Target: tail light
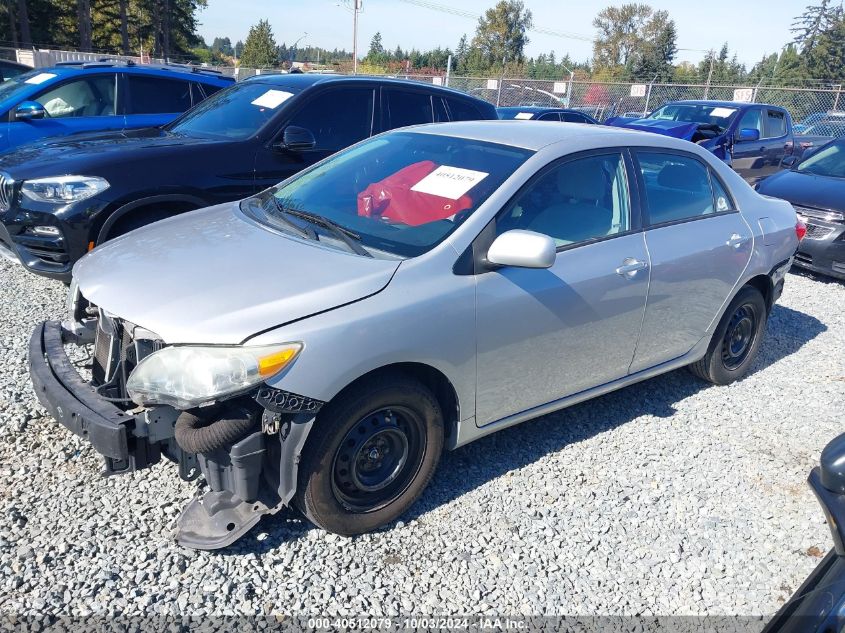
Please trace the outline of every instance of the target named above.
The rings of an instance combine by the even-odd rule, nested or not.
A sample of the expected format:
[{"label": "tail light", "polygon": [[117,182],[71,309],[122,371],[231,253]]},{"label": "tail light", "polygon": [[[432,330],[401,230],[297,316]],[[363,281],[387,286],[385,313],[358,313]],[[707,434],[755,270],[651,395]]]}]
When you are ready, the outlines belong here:
[{"label": "tail light", "polygon": [[797,220],[795,227],[795,231],[799,242],[803,240],[807,232],[807,227],[805,223],[801,220]]}]

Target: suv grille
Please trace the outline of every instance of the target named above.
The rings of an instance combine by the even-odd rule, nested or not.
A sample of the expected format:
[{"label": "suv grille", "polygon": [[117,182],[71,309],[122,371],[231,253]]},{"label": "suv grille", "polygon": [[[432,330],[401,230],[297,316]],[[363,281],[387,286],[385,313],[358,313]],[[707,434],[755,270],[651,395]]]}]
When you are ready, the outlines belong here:
[{"label": "suv grille", "polygon": [[823,239],[833,232],[833,228],[807,223],[807,231],[805,237],[807,239],[817,239],[815,240]]},{"label": "suv grille", "polygon": [[98,392],[109,397],[122,399],[126,398],[125,381],[140,360],[163,347],[163,342],[156,337],[147,338],[151,334],[147,332],[144,338],[135,339],[132,334],[137,328],[132,324],[110,315],[100,310],[96,328],[92,368],[92,376],[94,385],[101,388]]},{"label": "suv grille", "polygon": [[15,182],[11,177],[0,171],[0,211],[7,211],[11,206],[14,194]]}]

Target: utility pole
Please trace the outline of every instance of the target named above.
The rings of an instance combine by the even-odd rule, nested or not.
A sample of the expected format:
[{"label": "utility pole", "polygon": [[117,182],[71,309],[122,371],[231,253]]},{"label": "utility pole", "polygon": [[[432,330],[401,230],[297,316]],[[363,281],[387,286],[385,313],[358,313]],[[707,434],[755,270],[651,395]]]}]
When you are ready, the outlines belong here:
[{"label": "utility pole", "polygon": [[704,100],[708,99],[710,85],[714,68],[715,56],[715,50],[709,51],[711,58],[710,63],[710,67],[704,93]]},{"label": "utility pole", "polygon": [[352,0],[353,6],[353,74],[357,74],[358,58],[358,14],[361,9],[363,0]]}]

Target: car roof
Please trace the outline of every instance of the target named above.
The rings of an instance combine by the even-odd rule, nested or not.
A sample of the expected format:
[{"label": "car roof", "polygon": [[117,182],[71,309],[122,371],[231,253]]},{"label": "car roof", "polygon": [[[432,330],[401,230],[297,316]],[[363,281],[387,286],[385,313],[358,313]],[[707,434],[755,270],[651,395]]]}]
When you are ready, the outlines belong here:
[{"label": "car roof", "polygon": [[423,82],[398,78],[366,76],[360,75],[356,76],[312,73],[289,73],[285,74],[277,74],[259,75],[251,77],[247,80],[251,83],[261,83],[273,85],[290,86],[301,90],[317,84],[358,84],[412,87],[416,87],[475,102],[483,101],[477,97],[454,89]]},{"label": "car roof", "polygon": [[138,64],[109,60],[100,61],[79,61],[61,62],[55,66],[35,69],[41,72],[49,73],[64,77],[101,72],[108,70],[133,74],[151,75],[161,77],[190,76],[193,81],[213,83],[221,85],[231,85],[234,80],[219,73],[202,67],[173,64]]},{"label": "car roof", "polygon": [[498,107],[497,110],[503,112],[526,112],[535,113],[558,112],[584,114],[584,112],[567,108],[556,107],[552,106],[548,107],[538,106],[509,106],[505,107]]},{"label": "car roof", "polygon": [[639,145],[672,148],[690,151],[692,145],[687,141],[647,132],[642,132],[623,128],[577,123],[563,123],[551,125],[546,122],[531,120],[481,120],[431,124],[403,129],[408,131],[454,137],[512,146],[535,151],[552,144],[575,139],[581,141],[595,140],[596,148]]},{"label": "car roof", "polygon": [[762,103],[754,103],[719,100],[677,100],[667,102],[663,105],[676,104],[707,105],[719,107],[739,108],[753,106],[762,106],[783,109],[778,106]]}]

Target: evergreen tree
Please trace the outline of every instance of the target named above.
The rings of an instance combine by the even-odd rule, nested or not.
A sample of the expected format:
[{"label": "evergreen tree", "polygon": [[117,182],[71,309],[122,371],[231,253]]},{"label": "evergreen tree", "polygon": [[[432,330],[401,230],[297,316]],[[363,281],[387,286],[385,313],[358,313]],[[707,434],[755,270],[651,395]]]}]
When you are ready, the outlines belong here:
[{"label": "evergreen tree", "polygon": [[274,67],[278,61],[278,49],[268,20],[260,20],[258,24],[251,27],[240,60],[240,66],[247,68],[267,68]]}]

